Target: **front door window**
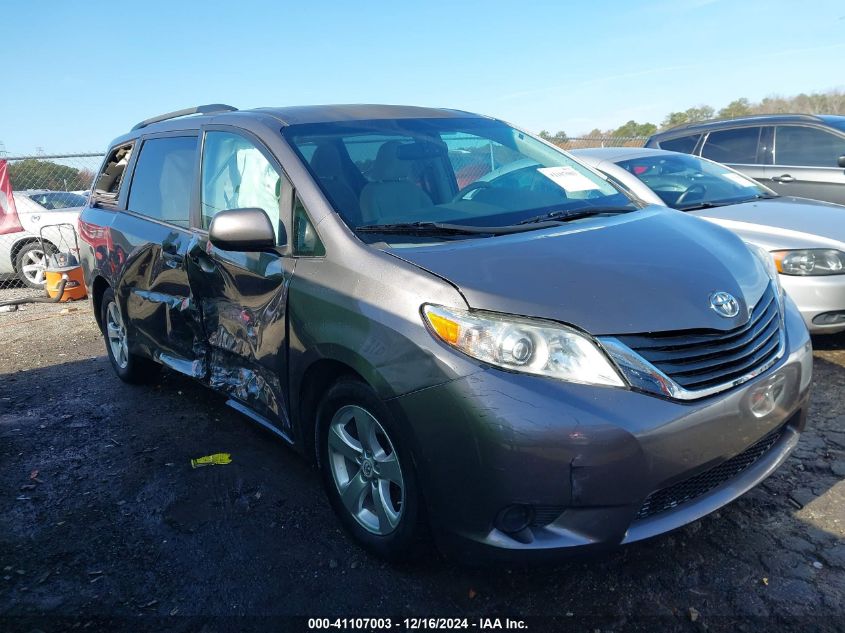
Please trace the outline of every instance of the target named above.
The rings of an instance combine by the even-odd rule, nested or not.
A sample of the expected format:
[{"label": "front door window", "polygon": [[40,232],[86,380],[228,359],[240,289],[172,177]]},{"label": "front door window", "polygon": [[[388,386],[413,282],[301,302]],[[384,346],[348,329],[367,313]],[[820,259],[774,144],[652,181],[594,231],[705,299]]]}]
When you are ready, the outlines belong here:
[{"label": "front door window", "polygon": [[208,229],[215,215],[220,211],[241,208],[260,208],[266,212],[275,228],[277,239],[279,235],[281,189],[284,181],[278,171],[255,145],[243,136],[223,131],[209,131],[206,135],[203,150],[201,201],[201,227]]}]

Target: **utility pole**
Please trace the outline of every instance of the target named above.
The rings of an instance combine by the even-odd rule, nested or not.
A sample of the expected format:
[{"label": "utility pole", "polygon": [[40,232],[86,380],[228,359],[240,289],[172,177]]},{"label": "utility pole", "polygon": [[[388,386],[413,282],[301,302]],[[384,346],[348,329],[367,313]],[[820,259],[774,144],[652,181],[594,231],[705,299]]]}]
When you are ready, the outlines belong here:
[{"label": "utility pole", "polygon": [[0,141],[0,158],[5,157],[7,154],[6,148],[4,142]]}]

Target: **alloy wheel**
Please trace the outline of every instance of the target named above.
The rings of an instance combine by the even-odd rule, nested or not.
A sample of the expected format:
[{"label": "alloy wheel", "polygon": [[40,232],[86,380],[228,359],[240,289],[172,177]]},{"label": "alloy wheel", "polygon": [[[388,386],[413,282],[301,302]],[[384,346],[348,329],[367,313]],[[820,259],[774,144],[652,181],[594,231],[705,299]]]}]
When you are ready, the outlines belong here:
[{"label": "alloy wheel", "polygon": [[30,284],[37,285],[42,285],[45,283],[46,257],[44,251],[40,249],[32,249],[24,253],[21,260],[21,271],[23,275]]},{"label": "alloy wheel", "polygon": [[397,455],[392,443],[385,430],[371,413],[358,405],[345,405],[336,412],[329,425],[328,436],[329,466],[343,505],[361,526],[374,534],[385,535],[396,529],[402,517],[405,495],[405,486]]},{"label": "alloy wheel", "polygon": [[121,369],[125,369],[128,365],[129,357],[126,331],[123,320],[116,302],[112,301],[108,306],[107,311],[106,333],[111,352],[115,361]]}]

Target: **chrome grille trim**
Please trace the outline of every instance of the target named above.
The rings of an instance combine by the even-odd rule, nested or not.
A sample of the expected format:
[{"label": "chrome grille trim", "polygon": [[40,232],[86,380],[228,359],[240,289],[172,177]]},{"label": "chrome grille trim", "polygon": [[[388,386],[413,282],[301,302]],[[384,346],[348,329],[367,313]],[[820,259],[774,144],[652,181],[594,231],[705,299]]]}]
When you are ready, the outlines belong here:
[{"label": "chrome grille trim", "polygon": [[749,321],[740,327],[724,332],[690,331],[598,338],[599,342],[619,368],[632,387],[678,400],[694,400],[706,397],[731,389],[752,379],[774,366],[784,356],[786,345],[782,303],[771,284],[752,311]]}]

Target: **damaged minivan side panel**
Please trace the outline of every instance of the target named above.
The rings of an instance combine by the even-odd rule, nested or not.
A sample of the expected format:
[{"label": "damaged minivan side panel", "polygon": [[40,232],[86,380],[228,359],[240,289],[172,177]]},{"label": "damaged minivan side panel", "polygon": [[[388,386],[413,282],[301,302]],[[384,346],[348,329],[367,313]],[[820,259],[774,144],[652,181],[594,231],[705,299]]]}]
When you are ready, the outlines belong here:
[{"label": "damaged minivan side panel", "polygon": [[290,428],[282,377],[286,375],[286,325],[287,293],[296,260],[268,253],[238,253],[221,251],[199,236],[192,248],[188,264],[189,275],[195,295],[200,297],[200,307],[208,358],[207,383],[213,388],[226,394],[280,425],[286,433]]},{"label": "damaged minivan side panel", "polygon": [[[202,145],[196,201],[194,238],[189,246],[186,266],[193,295],[198,299],[204,334],[202,341],[208,353],[206,383],[245,407],[287,438],[291,439],[286,390],[287,362],[287,309],[288,289],[296,262],[287,246],[292,195],[292,185],[277,160],[257,136],[246,130],[211,124],[202,127]],[[216,214],[222,211],[247,207],[260,208],[266,213],[276,233],[277,248],[269,252],[244,252],[223,250],[211,242],[208,231]]]}]

